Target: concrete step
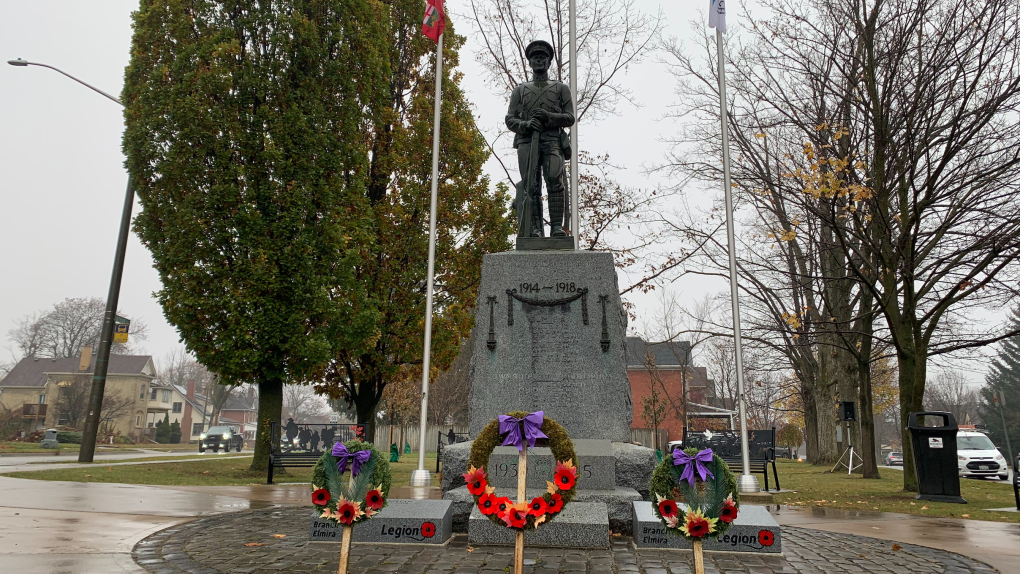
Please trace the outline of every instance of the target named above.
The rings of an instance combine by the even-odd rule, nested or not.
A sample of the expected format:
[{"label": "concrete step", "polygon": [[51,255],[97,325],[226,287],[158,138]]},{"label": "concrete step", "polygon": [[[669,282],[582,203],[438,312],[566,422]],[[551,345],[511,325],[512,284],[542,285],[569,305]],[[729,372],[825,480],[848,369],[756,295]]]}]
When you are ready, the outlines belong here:
[{"label": "concrete step", "polygon": [[[596,548],[609,548],[609,525],[608,508],[604,503],[592,502],[571,502],[549,523],[540,525],[537,529],[525,532],[525,546],[537,547]],[[481,545],[514,545],[516,530],[495,525],[475,507],[470,514],[468,530],[469,543]]]}]

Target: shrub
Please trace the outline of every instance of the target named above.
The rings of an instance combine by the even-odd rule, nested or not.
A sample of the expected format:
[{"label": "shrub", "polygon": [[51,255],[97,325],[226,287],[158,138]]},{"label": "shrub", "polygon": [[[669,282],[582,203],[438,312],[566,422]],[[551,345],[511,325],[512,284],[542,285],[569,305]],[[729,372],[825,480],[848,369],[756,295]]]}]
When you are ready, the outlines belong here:
[{"label": "shrub", "polygon": [[169,444],[180,444],[182,437],[182,433],[180,424],[177,420],[170,424]]},{"label": "shrub", "polygon": [[82,433],[75,431],[58,431],[57,435],[57,439],[58,443],[81,444],[82,440]]}]

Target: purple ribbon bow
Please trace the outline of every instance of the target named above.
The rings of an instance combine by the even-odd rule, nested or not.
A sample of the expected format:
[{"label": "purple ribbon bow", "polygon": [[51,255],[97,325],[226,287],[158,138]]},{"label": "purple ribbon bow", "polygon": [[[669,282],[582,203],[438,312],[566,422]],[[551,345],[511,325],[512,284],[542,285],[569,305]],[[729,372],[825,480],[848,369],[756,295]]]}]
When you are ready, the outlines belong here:
[{"label": "purple ribbon bow", "polygon": [[687,454],[682,449],[678,448],[673,451],[674,466],[679,466],[686,465],[681,475],[679,483],[686,480],[690,483],[691,487],[695,487],[695,471],[699,474],[702,482],[704,482],[707,476],[714,478],[714,475],[704,465],[704,463],[710,463],[713,459],[713,451],[709,448],[704,449],[692,457]]},{"label": "purple ribbon bow", "polygon": [[357,476],[360,470],[360,466],[368,461],[371,455],[371,450],[364,450],[351,453],[347,449],[342,443],[338,442],[334,444],[331,454],[338,459],[337,466],[338,471],[342,474],[347,470],[348,459],[352,461],[352,477]]},{"label": "purple ribbon bow", "polygon": [[[536,411],[520,419],[507,415],[498,415],[500,435],[506,433],[507,437],[501,445],[506,446],[516,446],[518,450],[523,452],[524,448],[525,436],[530,447],[534,448],[538,438],[549,438],[540,429],[544,420],[544,411]],[[523,422],[524,436],[522,437],[519,423]]]}]

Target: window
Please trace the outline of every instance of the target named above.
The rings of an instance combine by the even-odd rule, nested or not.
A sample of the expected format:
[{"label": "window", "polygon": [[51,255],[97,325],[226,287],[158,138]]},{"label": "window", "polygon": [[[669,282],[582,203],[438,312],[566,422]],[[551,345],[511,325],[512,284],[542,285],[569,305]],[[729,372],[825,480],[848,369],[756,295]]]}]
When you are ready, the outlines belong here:
[{"label": "window", "polygon": [[141,411],[137,411],[136,414],[136,427],[141,427],[142,425],[142,415]]},{"label": "window", "polygon": [[150,392],[150,395],[149,400],[155,400],[157,399],[157,395],[158,389],[156,388],[152,388]]},{"label": "window", "polygon": [[175,402],[173,403],[172,412],[175,413],[181,413],[182,411],[182,403],[180,402]]},{"label": "window", "polygon": [[145,397],[145,385],[144,383],[141,385],[139,398],[142,399],[146,398]]},{"label": "window", "polygon": [[204,424],[202,423],[194,423],[193,426],[192,432],[191,434],[196,436],[202,433],[203,431]]},{"label": "window", "polygon": [[162,393],[162,397],[161,402],[166,403],[170,402],[171,398],[171,391],[169,390],[163,390]]},{"label": "window", "polygon": [[40,394],[38,397],[38,404],[46,404],[46,394]]}]

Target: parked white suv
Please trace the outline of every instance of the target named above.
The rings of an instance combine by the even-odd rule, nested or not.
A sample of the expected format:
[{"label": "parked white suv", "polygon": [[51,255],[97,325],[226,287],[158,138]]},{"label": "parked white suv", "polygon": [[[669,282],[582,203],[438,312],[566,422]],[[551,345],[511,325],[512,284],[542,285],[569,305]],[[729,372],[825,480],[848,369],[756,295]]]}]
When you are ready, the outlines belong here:
[{"label": "parked white suv", "polygon": [[985,477],[996,476],[1001,480],[1006,480],[1008,476],[1008,463],[989,438],[984,433],[973,431],[959,431],[957,435],[958,463],[960,477]]}]

